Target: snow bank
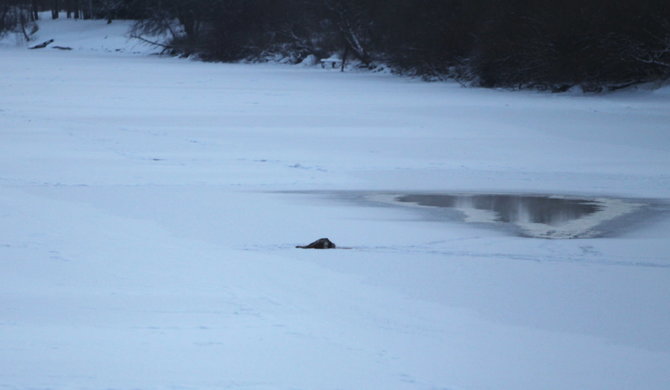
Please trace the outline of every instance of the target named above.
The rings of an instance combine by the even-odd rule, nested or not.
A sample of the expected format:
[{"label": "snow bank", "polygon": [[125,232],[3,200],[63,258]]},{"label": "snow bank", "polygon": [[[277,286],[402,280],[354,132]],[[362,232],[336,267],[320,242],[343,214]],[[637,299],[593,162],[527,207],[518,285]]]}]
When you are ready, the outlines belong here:
[{"label": "snow bank", "polygon": [[[134,22],[126,20],[115,20],[109,24],[104,20],[67,19],[65,13],[61,13],[60,19],[52,20],[49,12],[42,12],[38,23],[39,29],[31,38],[31,42],[26,42],[22,34],[9,34],[0,39],[0,48],[25,48],[51,39],[55,40],[52,44],[43,50],[56,50],[53,46],[86,52],[145,55],[159,53],[161,49],[147,43],[131,37],[129,33]],[[150,37],[159,42],[164,38],[161,37]]]}]

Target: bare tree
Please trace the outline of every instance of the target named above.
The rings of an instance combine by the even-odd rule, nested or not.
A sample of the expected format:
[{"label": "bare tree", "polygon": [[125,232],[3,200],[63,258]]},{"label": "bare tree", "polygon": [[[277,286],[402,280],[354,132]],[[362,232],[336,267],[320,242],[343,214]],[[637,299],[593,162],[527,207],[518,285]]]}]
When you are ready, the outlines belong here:
[{"label": "bare tree", "polygon": [[364,64],[369,66],[372,62],[372,55],[369,48],[371,45],[371,36],[374,25],[374,21],[369,14],[370,8],[365,6],[370,4],[370,2],[361,2],[350,0],[324,0],[324,5],[330,12],[330,14],[342,38],[344,44],[343,65],[346,60],[346,56],[350,52]]},{"label": "bare tree", "polygon": [[32,39],[32,35],[39,29],[35,23],[35,15],[32,2],[28,2],[16,0],[12,1],[8,0],[4,4],[0,4],[0,35],[9,32],[15,32],[20,34],[25,41],[29,41]]},{"label": "bare tree", "polygon": [[60,8],[60,4],[59,0],[51,0],[51,13],[52,19],[58,19],[59,17]]}]

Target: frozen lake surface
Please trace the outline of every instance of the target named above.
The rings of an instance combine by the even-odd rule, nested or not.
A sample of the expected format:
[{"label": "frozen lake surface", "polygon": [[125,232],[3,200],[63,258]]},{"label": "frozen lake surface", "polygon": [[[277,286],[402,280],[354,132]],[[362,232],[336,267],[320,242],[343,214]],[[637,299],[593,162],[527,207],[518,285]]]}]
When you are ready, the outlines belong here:
[{"label": "frozen lake surface", "polygon": [[[667,390],[670,379],[670,222],[663,214],[663,202],[670,199],[670,89],[624,91],[608,95],[577,95],[466,89],[455,83],[428,83],[381,74],[346,72],[282,65],[217,64],[145,55],[151,51],[122,36],[128,25],[121,21],[42,20],[37,41],[51,39],[74,50],[26,50],[8,37],[0,41],[0,389],[9,390],[41,389],[326,390],[351,389],[418,390],[552,389]],[[323,236],[350,250],[308,251],[294,247]],[[541,237],[558,234],[572,239],[528,239],[528,230]],[[589,194],[544,198],[509,194]],[[393,206],[368,197],[384,193]]]}]

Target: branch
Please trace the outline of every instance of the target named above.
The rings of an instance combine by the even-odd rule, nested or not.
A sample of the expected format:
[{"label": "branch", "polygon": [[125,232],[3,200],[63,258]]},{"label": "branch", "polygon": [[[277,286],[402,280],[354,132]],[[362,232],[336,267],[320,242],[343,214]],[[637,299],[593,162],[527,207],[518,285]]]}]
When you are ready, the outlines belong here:
[{"label": "branch", "polygon": [[135,34],[131,34],[129,38],[137,39],[143,42],[156,46],[161,47],[165,50],[177,49],[174,46],[161,43],[154,41],[149,40],[145,38],[140,35]]}]

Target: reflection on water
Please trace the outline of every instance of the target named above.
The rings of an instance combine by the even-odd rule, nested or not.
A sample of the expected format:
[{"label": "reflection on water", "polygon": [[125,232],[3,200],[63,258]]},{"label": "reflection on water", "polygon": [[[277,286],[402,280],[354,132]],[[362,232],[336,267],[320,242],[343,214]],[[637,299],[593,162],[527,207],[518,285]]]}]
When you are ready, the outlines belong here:
[{"label": "reflection on water", "polygon": [[459,208],[472,208],[480,210],[487,210],[495,212],[497,216],[496,220],[502,222],[529,222],[556,225],[572,219],[576,219],[588,214],[592,214],[600,209],[599,205],[593,201],[574,199],[532,196],[498,195],[471,195],[467,196],[447,195],[409,195],[398,198],[399,201],[410,202],[425,206],[433,206]]},{"label": "reflection on water", "polygon": [[604,224],[638,209],[642,205],[617,199],[607,198],[584,199],[554,196],[495,194],[416,194],[395,196],[396,201],[415,204],[421,206],[450,208],[459,211],[466,222],[493,223],[514,225],[525,236],[547,238],[577,238],[594,237],[603,233],[597,229]]}]

